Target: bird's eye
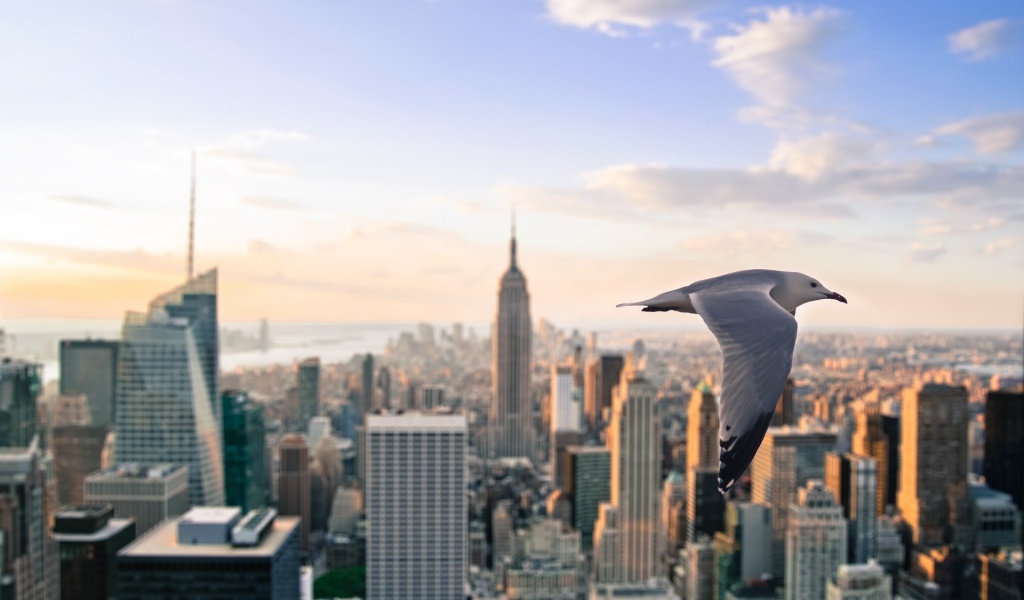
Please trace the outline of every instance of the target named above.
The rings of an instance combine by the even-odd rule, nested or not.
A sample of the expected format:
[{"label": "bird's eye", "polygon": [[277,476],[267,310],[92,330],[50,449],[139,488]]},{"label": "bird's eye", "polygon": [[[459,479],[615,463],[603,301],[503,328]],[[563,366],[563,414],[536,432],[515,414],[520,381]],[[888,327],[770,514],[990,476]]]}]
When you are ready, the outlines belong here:
[{"label": "bird's eye", "polygon": [[818,285],[819,284],[815,282],[811,282],[811,284],[810,284],[812,288],[816,288]]}]

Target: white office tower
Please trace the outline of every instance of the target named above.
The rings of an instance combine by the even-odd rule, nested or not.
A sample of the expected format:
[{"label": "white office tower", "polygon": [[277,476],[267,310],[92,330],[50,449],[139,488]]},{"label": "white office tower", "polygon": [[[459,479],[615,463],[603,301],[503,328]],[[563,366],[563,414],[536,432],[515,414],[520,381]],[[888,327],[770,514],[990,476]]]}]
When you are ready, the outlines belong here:
[{"label": "white office tower", "polygon": [[594,531],[594,571],[595,581],[599,583],[620,583],[625,581],[625,563],[622,553],[622,535],[620,510],[609,503],[602,503],[599,508],[599,515]]},{"label": "white office tower", "polygon": [[836,503],[833,494],[825,488],[820,480],[811,480],[799,492],[797,504],[791,505],[786,541],[785,600],[806,600],[814,598],[824,598],[826,593],[826,583],[837,573],[837,569],[847,561],[847,524],[842,513],[842,507]]},{"label": "white office tower", "polygon": [[401,600],[411,598],[426,600],[457,600],[463,598],[467,569],[467,424],[464,415],[441,415],[410,412],[404,414],[366,415],[367,460],[366,511],[368,521],[367,544],[367,593],[369,600]]},{"label": "white office tower", "polygon": [[550,400],[551,404],[551,430],[552,434],[559,432],[578,432],[582,430],[582,406],[576,393],[572,367],[568,365],[552,365],[551,374]]},{"label": "white office tower", "polygon": [[623,547],[621,551],[626,582],[639,582],[647,580],[659,573],[664,537],[660,529],[661,453],[661,434],[660,417],[656,402],[656,390],[642,375],[630,358],[622,371],[619,384],[613,394],[613,413],[607,432],[608,445],[611,451],[611,503],[618,509],[621,521]]},{"label": "white office tower", "polygon": [[315,453],[324,439],[332,436],[332,429],[330,417],[324,416],[316,416],[309,419],[307,427],[307,444],[311,455]]},{"label": "white office tower", "polygon": [[880,565],[872,560],[865,564],[843,565],[839,567],[836,580],[828,582],[826,600],[892,600],[891,585],[891,579]]}]

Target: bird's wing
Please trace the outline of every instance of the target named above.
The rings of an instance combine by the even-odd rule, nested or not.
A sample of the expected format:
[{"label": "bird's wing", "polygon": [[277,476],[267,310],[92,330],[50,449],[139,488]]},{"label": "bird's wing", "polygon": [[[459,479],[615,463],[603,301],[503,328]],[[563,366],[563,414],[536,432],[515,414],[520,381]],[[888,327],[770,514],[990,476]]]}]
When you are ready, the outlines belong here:
[{"label": "bird's wing", "polygon": [[720,421],[720,461],[719,488],[723,493],[733,486],[753,459],[764,437],[790,371],[797,332],[797,323],[794,317],[775,302],[769,294],[775,282],[767,278],[759,280],[720,284],[691,294],[694,306],[718,340],[723,353],[724,373],[719,409]]}]

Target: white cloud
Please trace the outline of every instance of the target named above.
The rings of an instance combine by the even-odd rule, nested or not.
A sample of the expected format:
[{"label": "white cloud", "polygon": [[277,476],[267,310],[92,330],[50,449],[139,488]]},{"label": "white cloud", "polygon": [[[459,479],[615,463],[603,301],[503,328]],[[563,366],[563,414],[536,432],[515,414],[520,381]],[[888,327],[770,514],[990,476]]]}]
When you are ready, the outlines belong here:
[{"label": "white cloud", "polygon": [[827,173],[840,169],[866,164],[873,154],[873,144],[860,137],[843,136],[832,132],[827,132],[819,135],[790,140],[783,139],[777,143],[770,158],[770,167],[808,181],[815,181]]},{"label": "white cloud", "polygon": [[798,161],[795,154],[781,165],[798,171],[767,169],[696,169],[659,165],[614,165],[584,174],[582,187],[564,190],[525,188],[505,188],[501,190],[507,198],[535,210],[604,219],[637,219],[664,222],[703,212],[727,210],[754,210],[766,215],[788,214],[798,218],[832,218],[854,215],[854,208],[868,202],[931,201],[944,207],[982,211],[1000,209],[1007,202],[1016,202],[1024,185],[1024,166],[1004,167],[957,162],[906,162],[850,161],[844,158],[832,163],[813,165]]},{"label": "white cloud", "polygon": [[726,71],[765,107],[776,109],[792,106],[799,94],[805,91],[810,84],[819,81],[833,72],[833,67],[822,58],[822,51],[826,43],[839,32],[842,13],[831,8],[818,8],[809,12],[787,7],[764,9],[763,20],[754,20],[744,26],[736,26],[734,35],[720,36],[714,40],[713,47],[717,57],[713,65]]},{"label": "white cloud", "polygon": [[1024,111],[1017,111],[995,114],[972,118],[958,122],[945,125],[936,129],[933,134],[945,136],[957,135],[967,138],[974,146],[977,152],[983,154],[990,154],[1008,152],[1024,147]]},{"label": "white cloud", "polygon": [[1012,44],[1019,43],[1024,29],[1021,22],[1008,20],[1004,18],[984,22],[948,35],[948,40],[950,51],[955,54],[965,55],[974,60],[984,60],[994,58],[1003,52]]},{"label": "white cloud", "polygon": [[692,20],[696,10],[707,5],[708,0],[546,0],[548,15],[557,22],[585,29],[594,29],[611,36],[621,36],[625,34],[624,30],[615,26],[627,26],[645,29],[666,23],[674,23],[688,28],[693,35],[699,36],[702,27],[694,29],[696,21]]},{"label": "white cloud", "polygon": [[909,253],[905,258],[905,263],[928,263],[935,262],[941,256],[946,253],[946,247],[940,244],[930,244],[914,243]]},{"label": "white cloud", "polygon": [[739,230],[723,233],[690,238],[682,243],[682,248],[688,251],[721,255],[732,258],[744,255],[755,255],[761,257],[785,250],[805,245],[819,245],[832,240],[831,236],[811,232],[774,230]]}]

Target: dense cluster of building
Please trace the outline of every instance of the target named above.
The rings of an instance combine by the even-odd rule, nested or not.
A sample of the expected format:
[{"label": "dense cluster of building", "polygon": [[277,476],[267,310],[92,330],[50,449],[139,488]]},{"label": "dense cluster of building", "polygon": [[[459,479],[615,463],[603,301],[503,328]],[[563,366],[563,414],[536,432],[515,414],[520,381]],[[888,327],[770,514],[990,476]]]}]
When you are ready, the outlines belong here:
[{"label": "dense cluster of building", "polygon": [[320,359],[221,373],[215,269],[153,299],[145,313],[127,313],[119,340],[62,340],[59,389],[47,395],[38,364],[4,357],[0,369],[0,598],[312,598],[312,578],[334,571],[365,573],[361,594],[371,599],[715,599],[763,598],[853,600],[1021,599],[1024,399],[1019,370],[991,375],[984,367],[1021,362],[1020,336],[949,334],[805,334],[767,435],[746,475],[727,496],[718,493],[718,354],[710,334],[625,336],[567,333],[542,320],[535,327],[513,232],[508,268],[500,280],[496,314],[489,337],[456,326],[439,332],[427,324],[390,342],[384,354],[357,356],[345,364],[321,364]]}]

